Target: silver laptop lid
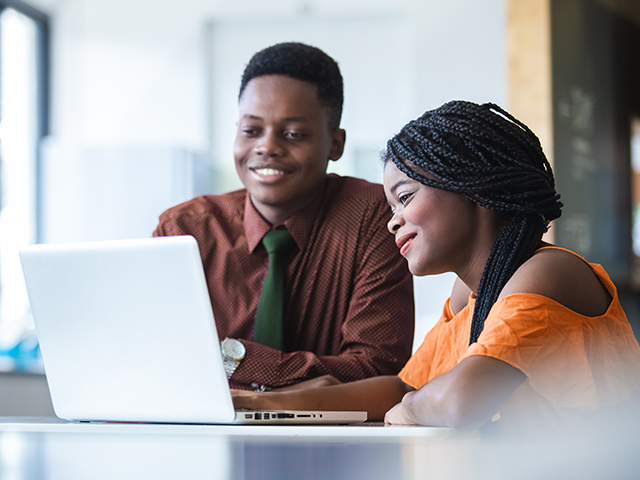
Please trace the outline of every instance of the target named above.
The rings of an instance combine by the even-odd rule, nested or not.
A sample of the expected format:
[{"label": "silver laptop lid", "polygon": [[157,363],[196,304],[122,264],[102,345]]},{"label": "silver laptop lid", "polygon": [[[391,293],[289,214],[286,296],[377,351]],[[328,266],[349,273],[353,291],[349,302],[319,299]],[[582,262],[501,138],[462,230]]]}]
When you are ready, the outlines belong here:
[{"label": "silver laptop lid", "polygon": [[222,363],[220,350],[200,255],[195,238],[188,236],[64,244],[31,245],[19,251],[55,413],[60,417],[73,420],[88,420],[199,423],[226,423],[234,420],[234,411]]}]

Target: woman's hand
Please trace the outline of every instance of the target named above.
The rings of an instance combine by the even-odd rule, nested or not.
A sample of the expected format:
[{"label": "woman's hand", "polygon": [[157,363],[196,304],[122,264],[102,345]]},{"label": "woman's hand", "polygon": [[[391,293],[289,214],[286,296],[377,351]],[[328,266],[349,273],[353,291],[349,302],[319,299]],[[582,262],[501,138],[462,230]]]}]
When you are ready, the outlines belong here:
[{"label": "woman's hand", "polygon": [[475,355],[464,359],[449,371],[438,376],[419,389],[403,396],[401,404],[397,405],[386,414],[385,420],[391,423],[403,424],[410,423],[422,425],[449,427],[468,430],[479,428],[496,414],[511,395],[522,383],[526,378],[524,373],[503,361],[490,357]]},{"label": "woman's hand", "polygon": [[416,423],[408,414],[401,402],[396,405],[387,412],[384,419],[385,424],[404,425],[415,425]]}]

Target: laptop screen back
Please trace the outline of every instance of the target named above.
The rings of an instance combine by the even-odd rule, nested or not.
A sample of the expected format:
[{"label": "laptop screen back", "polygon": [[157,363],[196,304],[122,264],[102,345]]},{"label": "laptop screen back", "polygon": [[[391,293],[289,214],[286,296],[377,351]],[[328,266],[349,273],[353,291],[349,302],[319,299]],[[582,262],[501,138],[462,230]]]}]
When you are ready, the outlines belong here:
[{"label": "laptop screen back", "polygon": [[226,423],[234,420],[234,411],[224,370],[201,259],[196,241],[189,236],[67,244],[33,245],[22,249],[20,255],[55,412],[59,417],[74,420],[87,420],[198,423]]}]

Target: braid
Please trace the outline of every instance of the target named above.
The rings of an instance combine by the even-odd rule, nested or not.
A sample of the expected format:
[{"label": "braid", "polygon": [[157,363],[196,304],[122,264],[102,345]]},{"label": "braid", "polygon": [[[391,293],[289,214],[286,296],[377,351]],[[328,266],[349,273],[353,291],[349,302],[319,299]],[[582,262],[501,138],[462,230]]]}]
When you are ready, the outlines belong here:
[{"label": "braid", "polygon": [[386,155],[405,175],[425,185],[459,193],[485,208],[506,213],[510,218],[494,244],[479,284],[470,335],[470,344],[476,342],[484,326],[484,321],[503,288],[516,270],[535,252],[550,221],[560,217],[562,204],[559,200],[551,167],[542,150],[539,140],[528,127],[495,104],[478,105],[470,102],[454,101],[428,112],[408,124],[388,142]]},{"label": "braid", "polygon": [[521,265],[534,253],[544,232],[543,223],[538,220],[532,220],[530,215],[519,213],[512,217],[510,221],[503,229],[493,248],[481,278],[473,314],[469,344],[476,342],[483,329],[485,320],[498,297],[501,290],[517,269]]}]

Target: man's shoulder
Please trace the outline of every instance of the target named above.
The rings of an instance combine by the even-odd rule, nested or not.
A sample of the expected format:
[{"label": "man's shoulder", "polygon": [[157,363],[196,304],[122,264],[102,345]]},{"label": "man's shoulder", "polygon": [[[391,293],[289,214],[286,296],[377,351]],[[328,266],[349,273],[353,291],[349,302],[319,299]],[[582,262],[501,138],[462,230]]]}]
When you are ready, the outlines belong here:
[{"label": "man's shoulder", "polygon": [[327,178],[327,196],[329,200],[331,208],[346,206],[352,208],[360,207],[366,209],[383,206],[386,210],[387,204],[382,185],[370,182],[363,179],[330,174]]},{"label": "man's shoulder", "polygon": [[359,235],[369,236],[376,235],[378,231],[386,231],[386,225],[390,216],[389,206],[385,198],[382,185],[372,183],[362,179],[330,175],[323,208],[321,214],[322,229],[329,230],[337,229],[343,235],[346,229],[352,233],[357,231]]}]

